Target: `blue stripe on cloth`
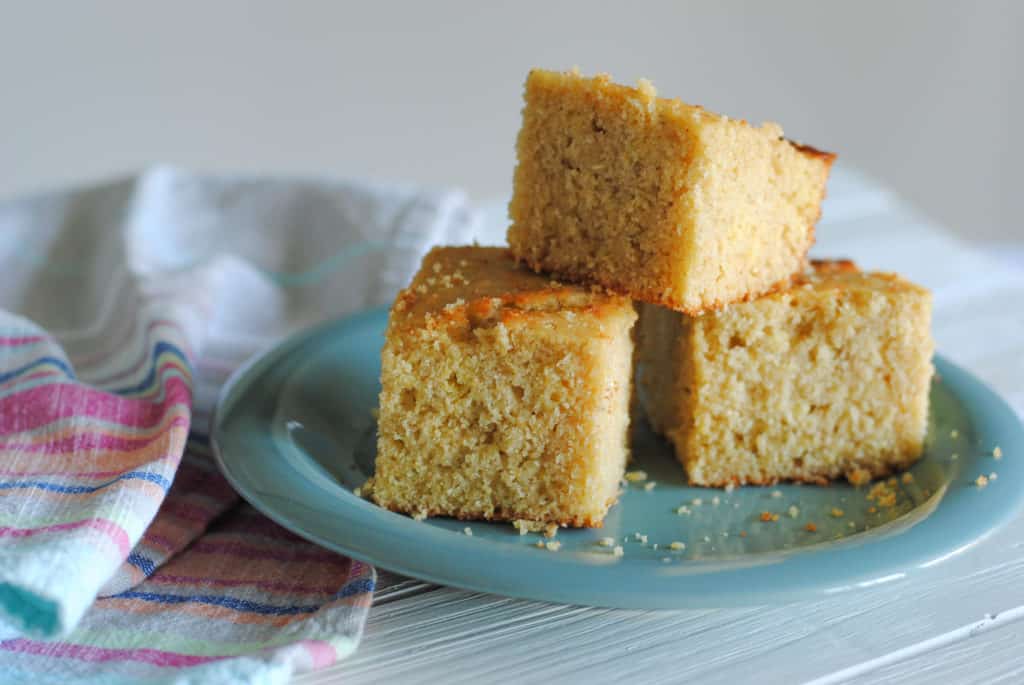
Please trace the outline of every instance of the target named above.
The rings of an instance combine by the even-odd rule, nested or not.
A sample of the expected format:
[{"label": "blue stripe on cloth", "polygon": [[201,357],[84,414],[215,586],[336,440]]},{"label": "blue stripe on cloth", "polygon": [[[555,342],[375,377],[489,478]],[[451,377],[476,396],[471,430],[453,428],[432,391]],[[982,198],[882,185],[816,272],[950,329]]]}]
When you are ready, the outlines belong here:
[{"label": "blue stripe on cloth", "polygon": [[365,593],[372,593],[375,589],[375,584],[372,579],[367,578],[352,582],[346,585],[333,596],[333,599],[341,599],[355,595]]},{"label": "blue stripe on cloth", "polygon": [[0,384],[20,375],[27,373],[36,367],[47,364],[51,364],[58,367],[72,380],[76,378],[72,369],[66,362],[56,357],[46,356],[37,359],[23,366],[4,373],[0,373]]},{"label": "blue stripe on cloth", "polygon": [[[178,595],[130,590],[110,597],[112,598],[138,599],[144,601],[172,605],[190,603],[197,603],[223,607],[246,612],[265,615],[292,615],[313,613],[322,609],[326,605],[302,605],[278,606],[250,601],[222,595]],[[374,591],[374,582],[370,579],[365,579],[346,584],[332,599],[338,599]]]},{"label": "blue stripe on cloth", "polygon": [[[139,394],[150,388],[156,378],[157,366],[153,362],[150,367],[146,377],[138,384],[117,389],[111,392],[121,395],[126,395]],[[190,362],[183,352],[176,346],[168,342],[162,341],[154,346],[151,356],[154,362],[160,355],[166,352],[178,357],[190,374],[192,370]]]},{"label": "blue stripe on cloth", "polygon": [[160,475],[142,471],[134,471],[125,473],[107,482],[94,486],[72,486],[33,480],[29,481],[10,481],[6,482],[0,481],[0,490],[17,489],[27,489],[31,488],[68,494],[81,494],[94,492],[106,488],[123,480],[144,480],[158,485],[166,492],[170,487],[170,481]]},{"label": "blue stripe on cloth", "polygon": [[245,612],[268,615],[291,615],[312,613],[320,609],[321,605],[305,605],[277,606],[238,599],[230,596],[212,595],[177,595],[161,593],[145,592],[129,590],[116,595],[112,595],[111,598],[137,599],[144,601],[172,605],[190,603],[198,603],[224,607]]},{"label": "blue stripe on cloth", "polygon": [[140,569],[147,577],[153,574],[156,567],[153,561],[143,555],[133,551],[126,559],[128,563]]}]

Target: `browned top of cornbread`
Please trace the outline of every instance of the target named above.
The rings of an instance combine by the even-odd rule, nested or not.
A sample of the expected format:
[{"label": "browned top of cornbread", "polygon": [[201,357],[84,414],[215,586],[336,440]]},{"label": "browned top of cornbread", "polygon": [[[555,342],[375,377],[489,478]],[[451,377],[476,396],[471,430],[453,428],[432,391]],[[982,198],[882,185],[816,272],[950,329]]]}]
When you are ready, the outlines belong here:
[{"label": "browned top of cornbread", "polygon": [[[852,260],[811,260],[808,269],[793,278],[793,288],[804,287],[816,291],[848,291],[899,292],[928,294],[927,289],[907,281],[897,274],[882,272],[862,272]],[[776,294],[783,294],[788,291],[781,291]]]},{"label": "browned top of cornbread", "polygon": [[[560,72],[541,69],[532,69],[528,74],[527,83],[561,83],[574,82],[590,91],[592,97],[596,100],[606,98],[621,99],[633,102],[635,106],[645,108],[663,118],[679,119],[681,124],[685,126],[691,121],[707,118],[716,121],[729,121],[730,117],[712,112],[699,105],[688,104],[676,98],[658,97],[657,91],[651,82],[641,78],[636,88],[620,84],[614,83],[610,74],[600,73],[592,77],[582,76],[577,68],[567,72]],[[808,156],[820,159],[831,165],[837,155],[790,140],[788,142],[798,151]],[[780,139],[784,139],[781,126],[774,122],[763,122],[762,127],[768,129],[776,129]],[[732,119],[742,124],[749,125],[748,121]]]},{"label": "browned top of cornbread", "polygon": [[391,312],[390,326],[444,327],[459,326],[477,327],[501,323],[508,325],[529,319],[531,314],[569,310],[587,312],[599,319],[632,307],[628,298],[599,290],[561,283],[518,266],[508,248],[471,246],[435,247],[425,256],[420,270],[409,287],[399,293]]}]

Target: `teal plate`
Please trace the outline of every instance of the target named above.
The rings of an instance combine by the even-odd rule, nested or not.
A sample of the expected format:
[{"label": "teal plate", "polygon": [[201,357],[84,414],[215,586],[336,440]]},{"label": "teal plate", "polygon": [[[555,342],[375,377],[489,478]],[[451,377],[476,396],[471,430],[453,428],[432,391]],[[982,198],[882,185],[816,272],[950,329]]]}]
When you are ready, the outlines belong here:
[{"label": "teal plate", "polygon": [[[235,488],[257,508],[288,529],[323,546],[402,574],[455,587],[537,600],[625,608],[672,608],[762,604],[815,597],[905,579],[959,554],[1014,517],[1024,501],[1024,430],[1013,411],[979,381],[940,356],[934,361],[940,378],[932,387],[930,424],[925,456],[890,489],[893,501],[868,500],[869,489],[845,485],[748,487],[727,491],[689,487],[668,446],[642,425],[635,427],[633,469],[643,469],[656,484],[630,483],[600,529],[562,529],[557,536],[561,550],[538,549],[540,534],[519,535],[511,525],[434,518],[421,522],[381,509],[351,493],[372,473],[375,444],[374,417],[386,311],[373,310],[315,328],[291,338],[239,370],[225,386],[213,424],[213,445],[222,469]],[[598,542],[608,536],[625,550],[621,558]],[[975,481],[994,472],[999,476],[981,488]],[[998,445],[1005,456],[998,461],[991,455]],[[685,550],[670,549],[671,542],[685,543]]]}]

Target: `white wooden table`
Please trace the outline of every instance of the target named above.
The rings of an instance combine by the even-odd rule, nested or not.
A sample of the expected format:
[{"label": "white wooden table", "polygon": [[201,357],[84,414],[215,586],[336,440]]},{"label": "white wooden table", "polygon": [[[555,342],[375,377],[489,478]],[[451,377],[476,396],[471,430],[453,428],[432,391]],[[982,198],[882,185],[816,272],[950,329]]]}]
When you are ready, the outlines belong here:
[{"label": "white wooden table", "polygon": [[[354,656],[328,669],[296,678],[296,683],[468,682],[780,682],[847,683],[1024,682],[1024,524],[1023,518],[988,539],[910,580],[854,589],[838,595],[793,605],[661,612],[599,609],[529,602],[447,588],[400,577],[379,569],[379,588],[361,646]],[[815,251],[818,256],[853,257],[865,268],[896,270],[933,289],[935,296],[934,330],[939,350],[984,379],[1024,415],[1024,266],[959,242],[865,179],[841,167],[834,173]],[[501,240],[503,211],[499,207],[481,227],[481,242]],[[1024,445],[1005,448],[1008,458],[1024,458]]]}]

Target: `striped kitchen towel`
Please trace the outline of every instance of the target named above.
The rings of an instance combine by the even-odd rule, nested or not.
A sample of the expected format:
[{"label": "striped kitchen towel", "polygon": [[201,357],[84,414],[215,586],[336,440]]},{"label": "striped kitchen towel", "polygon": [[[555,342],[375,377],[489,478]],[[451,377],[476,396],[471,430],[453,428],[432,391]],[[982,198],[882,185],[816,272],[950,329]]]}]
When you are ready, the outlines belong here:
[{"label": "striped kitchen towel", "polygon": [[194,683],[285,682],[294,672],[331,663],[356,649],[371,601],[375,575],[372,567],[319,548],[279,528],[239,500],[212,462],[206,430],[217,390],[234,368],[271,341],[320,320],[387,302],[409,277],[431,244],[468,242],[476,223],[461,194],[328,181],[200,176],[161,167],[134,178],[87,189],[44,195],[0,206],[0,682]]}]

